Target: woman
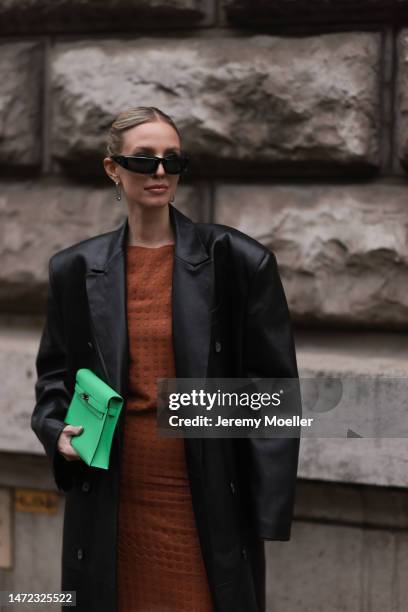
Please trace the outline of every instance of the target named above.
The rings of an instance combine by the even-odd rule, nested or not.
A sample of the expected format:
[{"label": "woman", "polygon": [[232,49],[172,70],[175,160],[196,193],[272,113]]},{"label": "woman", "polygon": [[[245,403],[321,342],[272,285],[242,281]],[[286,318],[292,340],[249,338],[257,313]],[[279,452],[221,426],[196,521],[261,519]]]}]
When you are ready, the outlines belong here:
[{"label": "woman", "polygon": [[[154,612],[265,612],[265,573],[264,540],[288,540],[290,536],[300,439],[167,438],[156,436],[156,378],[298,377],[296,358],[288,310],[275,259],[272,253],[257,241],[229,226],[193,222],[172,205],[180,175],[186,168],[179,131],[171,118],[156,107],[140,107],[121,113],[111,126],[104,168],[114,182],[117,200],[125,199],[128,216],[119,229],[84,240],[53,255],[50,260],[47,317],[37,357],[36,403],[31,426],[44,446],[52,465],[56,484],[66,494],[62,562],[62,590],[76,590],[77,609],[92,612]],[[63,424],[73,392],[76,370],[87,366],[126,398],[112,447],[109,471],[89,468],[70,445],[71,436],[80,434],[81,428]]]}]

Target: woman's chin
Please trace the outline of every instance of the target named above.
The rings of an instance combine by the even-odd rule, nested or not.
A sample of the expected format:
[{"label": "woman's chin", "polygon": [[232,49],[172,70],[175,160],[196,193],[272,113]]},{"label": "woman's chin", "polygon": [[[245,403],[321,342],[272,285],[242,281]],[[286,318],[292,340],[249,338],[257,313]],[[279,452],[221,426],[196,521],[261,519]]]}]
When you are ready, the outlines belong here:
[{"label": "woman's chin", "polygon": [[136,201],[138,205],[144,208],[158,208],[166,206],[169,204],[170,197],[166,197],[160,196],[162,197],[148,198],[150,199],[143,198],[142,200]]}]

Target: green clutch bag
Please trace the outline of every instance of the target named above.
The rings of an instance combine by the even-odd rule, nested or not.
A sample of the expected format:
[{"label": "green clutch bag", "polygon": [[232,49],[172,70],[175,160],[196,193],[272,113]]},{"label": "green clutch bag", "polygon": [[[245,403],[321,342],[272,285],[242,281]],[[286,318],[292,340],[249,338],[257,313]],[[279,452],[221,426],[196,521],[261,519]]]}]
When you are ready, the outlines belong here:
[{"label": "green clutch bag", "polygon": [[105,469],[109,468],[110,452],[114,433],[123,405],[123,398],[114,390],[89,369],[82,368],[77,370],[74,394],[64,420],[66,424],[77,426],[83,425],[83,430],[79,435],[71,437],[71,445],[89,466]]}]

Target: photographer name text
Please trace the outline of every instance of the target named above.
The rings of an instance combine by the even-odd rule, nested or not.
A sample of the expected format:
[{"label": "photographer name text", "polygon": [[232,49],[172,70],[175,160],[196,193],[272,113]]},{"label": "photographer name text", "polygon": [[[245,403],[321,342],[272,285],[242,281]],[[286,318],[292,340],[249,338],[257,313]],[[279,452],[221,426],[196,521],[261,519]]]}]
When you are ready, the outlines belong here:
[{"label": "photographer name text", "polygon": [[311,427],[314,418],[305,418],[295,415],[285,418],[274,416],[239,418],[228,418],[220,416],[216,419],[206,416],[199,415],[194,417],[180,417],[176,415],[172,415],[169,419],[169,425],[173,427],[251,427],[257,429],[261,426],[270,427],[298,427],[300,426]]}]

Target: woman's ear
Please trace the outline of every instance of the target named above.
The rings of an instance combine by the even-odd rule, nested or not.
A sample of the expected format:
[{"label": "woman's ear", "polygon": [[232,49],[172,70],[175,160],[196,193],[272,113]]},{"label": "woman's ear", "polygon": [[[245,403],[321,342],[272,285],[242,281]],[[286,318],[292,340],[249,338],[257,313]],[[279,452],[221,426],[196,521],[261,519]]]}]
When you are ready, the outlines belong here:
[{"label": "woman's ear", "polygon": [[116,162],[115,162],[109,157],[105,157],[103,160],[103,164],[106,174],[114,181],[120,180],[119,179],[119,178],[116,171]]}]

